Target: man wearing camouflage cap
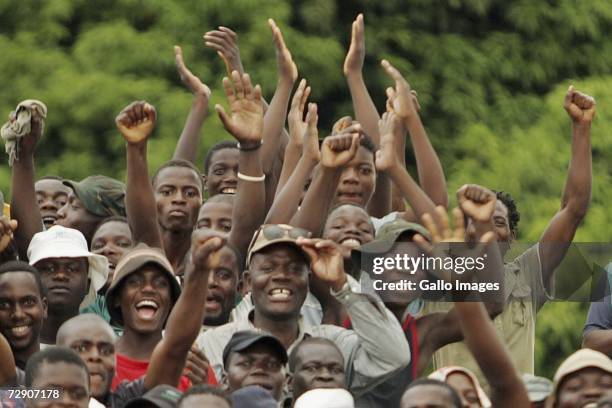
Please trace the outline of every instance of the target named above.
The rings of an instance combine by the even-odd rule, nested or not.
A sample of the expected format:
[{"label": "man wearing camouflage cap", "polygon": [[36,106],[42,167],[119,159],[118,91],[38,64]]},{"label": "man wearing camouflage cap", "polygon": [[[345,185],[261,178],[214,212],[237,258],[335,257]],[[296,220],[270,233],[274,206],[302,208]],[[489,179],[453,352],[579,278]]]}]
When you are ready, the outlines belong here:
[{"label": "man wearing camouflage cap", "polygon": [[79,182],[66,180],[62,183],[72,189],[67,202],[58,212],[58,219],[55,224],[81,231],[89,244],[99,222],[105,218],[116,215],[125,216],[125,207],[124,203],[125,189],[125,185],[117,180],[101,175],[95,175],[86,178]]}]

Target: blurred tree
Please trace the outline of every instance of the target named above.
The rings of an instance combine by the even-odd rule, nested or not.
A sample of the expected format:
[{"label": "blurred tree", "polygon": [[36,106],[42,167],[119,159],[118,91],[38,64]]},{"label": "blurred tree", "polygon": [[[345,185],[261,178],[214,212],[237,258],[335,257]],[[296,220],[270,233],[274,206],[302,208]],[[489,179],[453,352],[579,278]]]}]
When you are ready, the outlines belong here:
[{"label": "blurred tree", "polygon": [[[353,113],[341,69],[352,21],[359,12],[365,12],[367,54],[363,73],[377,107],[384,108],[384,88],[390,83],[378,64],[385,57],[401,70],[419,94],[424,122],[445,166],[451,191],[467,181],[509,191],[517,198],[522,215],[519,239],[535,241],[557,208],[569,157],[570,124],[561,107],[563,93],[570,82],[598,98],[599,112],[593,129],[594,169],[593,202],[587,218],[576,236],[579,241],[611,241],[612,232],[601,226],[610,225],[612,214],[605,210],[612,171],[607,160],[612,153],[612,141],[604,135],[611,122],[604,109],[612,88],[612,43],[607,38],[612,29],[612,5],[606,0],[576,1],[485,0],[173,0],[5,0],[0,3],[0,112],[8,113],[21,99],[38,98],[49,104],[48,128],[37,152],[37,174],[56,174],[76,180],[96,172],[123,179],[125,165],[123,144],[112,121],[121,108],[134,99],[145,99],[157,106],[160,121],[150,149],[151,169],[170,158],[190,106],[190,94],[182,87],[173,65],[173,43],[182,45],[187,65],[212,88],[211,106],[226,101],[220,84],[225,69],[215,52],[204,47],[201,34],[222,24],[236,30],[245,68],[263,88],[266,99],[271,98],[276,82],[274,51],[266,19],[272,16],[281,28],[302,76],[312,84],[312,100],[319,103],[320,127],[323,135],[338,116]],[[573,333],[571,342],[551,336],[538,340],[538,371],[548,373],[578,344],[585,307],[559,303],[543,310],[538,329],[566,336]],[[227,136],[214,114],[205,122],[200,156],[215,142]],[[11,170],[5,165],[0,168],[0,188],[8,194]],[[571,312],[576,318],[561,326],[559,317]],[[413,161],[408,147],[409,165]]]}]

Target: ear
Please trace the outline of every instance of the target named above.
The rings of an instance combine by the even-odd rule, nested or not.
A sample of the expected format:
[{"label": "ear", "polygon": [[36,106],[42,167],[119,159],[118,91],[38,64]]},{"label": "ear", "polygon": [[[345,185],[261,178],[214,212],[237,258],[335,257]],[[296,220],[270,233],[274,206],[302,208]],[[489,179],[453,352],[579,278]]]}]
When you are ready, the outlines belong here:
[{"label": "ear", "polygon": [[225,370],[226,369],[223,369],[220,384],[221,385],[226,389],[230,388],[229,387],[229,384],[227,374]]},{"label": "ear", "polygon": [[48,301],[46,297],[42,297],[41,300],[42,309],[43,313],[43,321],[47,319],[48,315]]},{"label": "ear", "polygon": [[239,288],[240,292],[243,296],[250,292],[251,290],[251,274],[249,270],[248,269],[243,272],[242,278],[239,284]]},{"label": "ear", "polygon": [[291,392],[292,394],[293,390],[292,387],[294,378],[292,374],[288,372],[286,374],[285,382],[290,393]]}]

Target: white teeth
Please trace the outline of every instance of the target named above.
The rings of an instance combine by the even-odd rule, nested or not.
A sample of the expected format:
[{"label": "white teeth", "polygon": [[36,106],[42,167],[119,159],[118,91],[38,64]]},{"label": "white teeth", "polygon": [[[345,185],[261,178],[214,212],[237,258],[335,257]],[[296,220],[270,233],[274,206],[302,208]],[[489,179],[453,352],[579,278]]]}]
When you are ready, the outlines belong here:
[{"label": "white teeth", "polygon": [[21,335],[25,333],[26,333],[29,328],[29,326],[25,325],[23,326],[17,326],[12,328],[11,330],[14,335]]},{"label": "white teeth", "polygon": [[236,189],[235,188],[231,188],[227,187],[229,188],[224,188],[222,191],[223,194],[234,194],[236,193]]},{"label": "white teeth", "polygon": [[270,294],[273,298],[278,299],[287,299],[291,296],[292,292],[288,289],[282,288],[277,288],[270,291]]},{"label": "white teeth", "polygon": [[355,248],[361,246],[361,242],[358,240],[353,238],[349,238],[342,241],[341,244],[348,247]]},{"label": "white teeth", "polygon": [[142,307],[152,307],[156,309],[159,307],[156,302],[155,302],[151,300],[143,300],[139,302],[136,305],[137,308]]}]

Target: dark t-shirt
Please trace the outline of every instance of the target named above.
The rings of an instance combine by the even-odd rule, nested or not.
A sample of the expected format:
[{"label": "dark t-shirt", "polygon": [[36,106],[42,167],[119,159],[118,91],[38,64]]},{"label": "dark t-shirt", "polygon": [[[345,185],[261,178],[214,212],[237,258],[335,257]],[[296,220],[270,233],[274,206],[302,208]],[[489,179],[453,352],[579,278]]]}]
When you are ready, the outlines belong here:
[{"label": "dark t-shirt", "polygon": [[592,302],[590,306],[586,323],[583,332],[584,335],[593,330],[612,330],[612,301],[610,296],[606,296],[601,302]]}]

